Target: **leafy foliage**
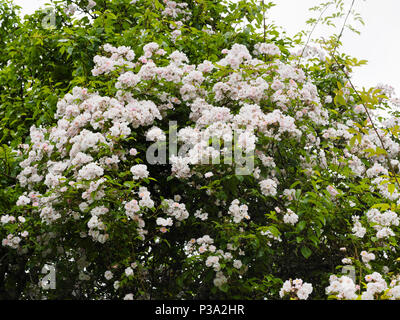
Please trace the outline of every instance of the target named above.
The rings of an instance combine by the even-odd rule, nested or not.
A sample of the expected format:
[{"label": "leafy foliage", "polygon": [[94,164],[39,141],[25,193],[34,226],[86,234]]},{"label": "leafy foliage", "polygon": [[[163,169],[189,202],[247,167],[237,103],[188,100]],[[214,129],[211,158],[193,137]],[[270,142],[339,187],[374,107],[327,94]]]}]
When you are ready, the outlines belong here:
[{"label": "leafy foliage", "polygon": [[[169,299],[246,299],[307,298],[311,292],[301,292],[299,278],[312,284],[312,298],[397,298],[398,253],[398,222],[399,121],[391,108],[398,103],[387,86],[357,92],[350,79],[352,69],[366,62],[337,52],[341,36],[315,42],[320,48],[309,46],[308,33],[301,33],[293,40],[278,32],[275,25],[265,25],[263,12],[274,4],[251,1],[236,2],[205,0],[170,2],[154,0],[123,0],[71,1],[53,1],[54,25],[50,28],[42,23],[49,13],[39,11],[20,20],[17,8],[7,1],[0,2],[0,37],[6,48],[0,62],[0,179],[1,235],[0,262],[0,299],[104,299],[108,298]],[[152,131],[156,139],[172,134],[171,121],[176,121],[179,135],[188,134],[193,141],[216,126],[238,130],[242,134],[241,147],[253,151],[254,170],[248,175],[239,175],[230,163],[204,164],[182,156],[177,164],[152,164],[146,156]],[[336,0],[313,8],[323,14],[328,6],[335,6],[337,13],[310,22],[333,25],[335,20],[346,16],[344,1]],[[40,281],[44,264],[54,264],[57,272],[56,288],[48,291]],[[342,267],[350,263],[357,272],[355,282],[334,283]],[[377,126],[372,116],[376,110],[386,110],[392,117]],[[204,141],[206,147],[226,146],[223,134]],[[298,53],[293,53],[293,48],[300,43],[304,45]],[[366,284],[387,285],[381,290]],[[360,15],[353,13],[354,21],[362,22]]]}]

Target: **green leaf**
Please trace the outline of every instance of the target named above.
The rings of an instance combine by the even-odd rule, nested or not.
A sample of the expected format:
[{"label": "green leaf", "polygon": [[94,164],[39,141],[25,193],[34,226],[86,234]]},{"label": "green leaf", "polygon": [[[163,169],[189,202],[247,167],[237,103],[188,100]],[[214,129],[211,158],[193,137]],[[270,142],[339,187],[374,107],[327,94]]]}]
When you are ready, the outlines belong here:
[{"label": "green leaf", "polygon": [[312,252],[308,247],[304,246],[301,248],[301,252],[303,256],[307,259],[311,256]]},{"label": "green leaf", "polygon": [[371,208],[375,208],[379,209],[379,208],[383,211],[385,211],[389,209],[390,207],[390,205],[386,203],[382,203],[380,204],[376,204],[371,207]]},{"label": "green leaf", "polygon": [[347,105],[347,103],[343,96],[339,95],[336,95],[334,99],[335,100],[335,104],[338,105]]},{"label": "green leaf", "polygon": [[297,228],[295,228],[299,231],[302,231],[305,227],[307,223],[305,222],[307,221],[301,221],[297,224]]},{"label": "green leaf", "polygon": [[388,186],[388,190],[391,195],[392,195],[395,190],[395,185],[393,184],[389,184]]},{"label": "green leaf", "polygon": [[301,243],[303,241],[303,237],[296,237],[296,241],[297,243]]}]

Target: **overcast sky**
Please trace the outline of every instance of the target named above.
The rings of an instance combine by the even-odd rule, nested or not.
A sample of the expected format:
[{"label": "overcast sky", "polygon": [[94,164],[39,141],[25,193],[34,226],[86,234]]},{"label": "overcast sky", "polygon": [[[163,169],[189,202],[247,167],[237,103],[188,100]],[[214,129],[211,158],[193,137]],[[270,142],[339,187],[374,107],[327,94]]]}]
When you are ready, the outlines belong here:
[{"label": "overcast sky", "polygon": [[[361,30],[360,36],[347,31],[342,38],[344,44],[343,51],[359,59],[365,59],[369,61],[368,65],[358,68],[354,77],[358,87],[364,86],[368,87],[373,86],[379,83],[389,84],[395,87],[398,96],[400,96],[400,43],[399,39],[400,27],[400,21],[399,17],[400,7],[400,0],[357,0],[355,9],[360,12],[366,24]],[[321,0],[274,0],[277,6],[270,10],[267,17],[278,25],[283,26],[290,36],[300,31],[307,28],[305,21],[313,15],[307,9],[324,1]],[[44,0],[15,0],[13,1],[23,8],[23,13],[30,13],[41,6],[48,1]],[[325,28],[317,28],[316,36],[321,35],[327,37],[330,35]],[[348,7],[352,0],[345,0]]]}]

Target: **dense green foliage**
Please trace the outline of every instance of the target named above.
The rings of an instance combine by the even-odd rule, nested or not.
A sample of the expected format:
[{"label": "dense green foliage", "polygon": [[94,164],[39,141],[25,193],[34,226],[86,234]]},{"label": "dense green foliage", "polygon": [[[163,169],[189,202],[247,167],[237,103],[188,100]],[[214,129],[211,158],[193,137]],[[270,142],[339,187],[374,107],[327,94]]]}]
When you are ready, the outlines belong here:
[{"label": "dense green foliage", "polygon": [[[3,219],[0,226],[0,239],[17,234],[24,238],[14,249],[7,239],[0,248],[0,299],[95,299],[131,297],[145,299],[256,299],[289,297],[279,292],[287,279],[300,278],[313,285],[312,298],[334,297],[337,291],[326,289],[344,265],[343,258],[348,258],[357,270],[358,294],[367,286],[364,277],[373,272],[385,274],[385,282],[397,276],[398,225],[397,218],[387,225],[363,214],[371,209],[398,212],[396,184],[399,128],[395,119],[376,130],[366,110],[390,109],[393,102],[385,90],[356,91],[350,81],[352,69],[366,63],[337,52],[340,36],[319,42],[323,50],[314,52],[305,45],[308,33],[300,33],[293,40],[278,32],[278,27],[264,22],[264,14],[273,4],[253,1],[225,2],[206,0],[183,1],[187,11],[175,19],[165,14],[166,3],[156,0],[97,0],[90,8],[90,1],[53,1],[53,11],[39,11],[22,19],[10,1],[0,1],[0,40],[4,48],[0,60],[0,205]],[[100,108],[105,115],[124,94],[144,109],[143,100],[161,107],[170,96],[176,98],[151,123],[170,135],[169,120],[178,121],[178,129],[196,128],[201,131],[207,126],[197,121],[193,107],[198,99],[238,118],[249,105],[259,106],[248,123],[227,119],[219,125],[238,125],[240,130],[253,130],[256,141],[255,171],[248,175],[239,175],[227,164],[207,165],[192,164],[193,176],[183,177],[171,172],[170,165],[151,165],[147,160],[149,123],[135,126],[131,118],[129,134],[113,136],[113,122],[101,118],[93,109]],[[102,163],[101,178],[104,189],[93,191],[91,183],[97,181],[79,170],[79,163],[71,165],[78,131],[103,136],[102,143],[87,152],[95,164]],[[135,86],[120,86],[121,75],[135,76],[148,66],[146,47],[150,42],[165,50],[165,54],[149,54],[161,73],[170,67],[179,75],[175,82],[167,76],[145,77]],[[139,216],[130,217],[124,210],[125,203],[143,192],[144,185],[150,193],[155,206],[141,206],[141,214],[149,234],[142,238]],[[181,199],[190,215],[167,230],[157,221],[169,211],[164,199]],[[218,268],[209,268],[215,250],[187,253],[187,244],[208,234],[222,251]],[[185,98],[184,84],[193,67],[206,61],[214,65],[203,82]],[[129,46],[139,59],[129,66],[121,65],[109,72],[91,72],[100,65],[95,60],[103,56],[103,67],[120,57],[113,50],[125,50]],[[47,291],[39,285],[43,265],[54,263],[57,271],[57,289]],[[92,233],[90,211],[106,207],[103,217],[108,241]],[[343,1],[335,0],[337,14],[322,21],[329,25],[346,15]],[[58,145],[50,136],[65,125],[69,140]],[[37,170],[45,180],[25,183],[25,168]],[[145,164],[149,174],[142,179],[132,178],[132,166]],[[244,58],[238,69],[234,67],[235,57],[230,48],[238,54],[254,54],[259,60]],[[56,163],[70,165],[56,183],[52,170]],[[94,118],[93,123],[75,124],[79,129],[71,129],[81,112]],[[236,84],[249,86],[249,91],[239,96],[228,94]],[[170,63],[177,51],[186,55],[189,65]],[[248,210],[249,217],[237,222],[228,215]],[[377,235],[383,226],[393,227],[394,235]],[[49,204],[57,218],[50,222],[44,213]],[[367,236],[357,236],[357,221],[362,221]],[[376,256],[369,265],[360,253],[369,251]],[[269,45],[275,53],[258,52],[261,43]],[[84,206],[80,188],[91,190]],[[194,217],[198,210],[208,213],[208,220]],[[39,193],[44,202],[34,206],[34,193]],[[375,297],[396,296],[382,289]],[[304,52],[292,54],[293,47],[302,44]],[[279,126],[267,122],[279,113]],[[218,85],[225,86],[223,97],[219,98]],[[119,164],[106,164],[116,155]],[[265,120],[252,127],[258,116]],[[42,24],[52,19],[54,14],[54,25]],[[78,14],[69,14],[71,4]],[[226,53],[232,62],[224,62]],[[128,153],[134,147],[139,154]],[[323,12],[327,5],[315,9]]]}]

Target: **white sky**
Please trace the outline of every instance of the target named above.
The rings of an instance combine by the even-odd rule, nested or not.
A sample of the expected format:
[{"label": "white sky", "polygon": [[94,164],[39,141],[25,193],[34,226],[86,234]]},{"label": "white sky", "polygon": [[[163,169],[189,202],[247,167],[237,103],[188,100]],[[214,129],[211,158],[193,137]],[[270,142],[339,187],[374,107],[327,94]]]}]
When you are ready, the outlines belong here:
[{"label": "white sky", "polygon": [[[347,30],[342,39],[344,45],[342,49],[345,52],[359,59],[365,59],[369,61],[367,65],[357,68],[354,77],[356,85],[369,87],[381,83],[392,85],[396,88],[397,95],[400,96],[400,43],[398,40],[398,35],[400,31],[400,20],[399,16],[400,8],[400,0],[356,0],[355,9],[360,12],[366,24],[361,30],[361,35],[354,34]],[[276,22],[277,25],[283,26],[290,36],[298,32],[307,28],[305,21],[314,15],[307,9],[313,6],[317,5],[325,1],[319,0],[271,0],[278,5],[269,11],[268,18]],[[44,0],[14,0],[14,2],[23,8],[23,13],[30,13],[41,6],[48,1]],[[317,27],[316,37],[321,35],[327,37],[331,34],[326,33],[326,29]],[[351,0],[345,0],[346,4],[350,6]]]}]

